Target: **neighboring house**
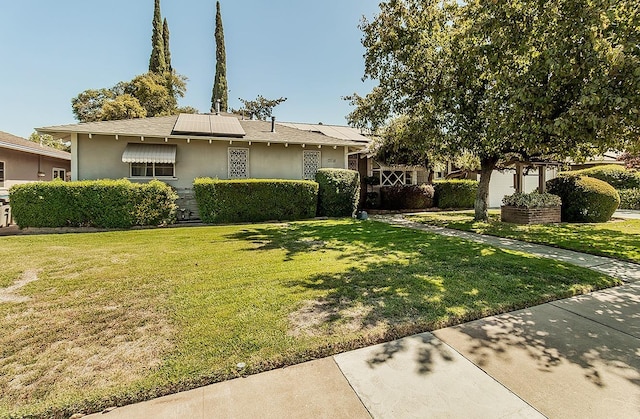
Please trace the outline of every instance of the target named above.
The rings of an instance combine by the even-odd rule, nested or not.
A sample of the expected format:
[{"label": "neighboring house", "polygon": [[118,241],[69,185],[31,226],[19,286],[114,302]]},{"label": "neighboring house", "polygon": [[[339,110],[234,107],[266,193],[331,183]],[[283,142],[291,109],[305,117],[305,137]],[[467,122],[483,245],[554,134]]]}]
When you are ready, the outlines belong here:
[{"label": "neighboring house", "polygon": [[197,115],[182,114],[164,117],[82,123],[38,128],[38,132],[71,141],[72,166],[71,171],[73,180],[112,179],[127,178],[133,181],[147,181],[156,178],[176,188],[180,197],[178,204],[183,209],[196,213],[197,209],[193,197],[192,185],[196,177],[210,177],[224,179],[261,178],[296,179],[314,179],[318,168],[347,168],[352,157],[365,147],[362,141],[334,137],[277,124],[273,121],[240,120],[237,116],[201,114]]},{"label": "neighboring house", "polygon": [[58,178],[66,180],[69,175],[71,167],[71,153],[44,146],[5,132],[0,131],[0,199],[7,199],[9,187],[18,184],[39,181],[48,181]]}]

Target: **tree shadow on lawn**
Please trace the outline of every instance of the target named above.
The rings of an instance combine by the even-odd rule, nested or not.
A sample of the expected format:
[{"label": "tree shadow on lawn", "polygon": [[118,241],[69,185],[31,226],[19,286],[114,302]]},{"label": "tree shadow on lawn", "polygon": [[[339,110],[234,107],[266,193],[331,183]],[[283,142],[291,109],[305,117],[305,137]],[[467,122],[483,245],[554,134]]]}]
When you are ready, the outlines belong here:
[{"label": "tree shadow on lawn", "polygon": [[[313,336],[353,343],[342,347],[350,349],[387,341],[541,303],[616,284],[611,278],[576,267],[552,261],[514,253],[472,242],[377,223],[339,222],[335,223],[307,223],[253,228],[234,234],[233,238],[253,242],[257,247],[247,251],[286,249],[285,261],[294,259],[299,255],[331,249],[345,252],[339,258],[351,258],[358,263],[341,272],[320,272],[310,276],[291,279],[286,284],[291,293],[300,293],[301,307],[289,316],[290,334],[297,337]],[[419,358],[419,373],[429,373],[436,354],[446,361],[452,359],[447,347],[430,343],[421,346]],[[372,366],[386,362],[404,349],[405,341],[388,342],[370,360]],[[307,300],[310,291],[318,297],[314,300]]]}]

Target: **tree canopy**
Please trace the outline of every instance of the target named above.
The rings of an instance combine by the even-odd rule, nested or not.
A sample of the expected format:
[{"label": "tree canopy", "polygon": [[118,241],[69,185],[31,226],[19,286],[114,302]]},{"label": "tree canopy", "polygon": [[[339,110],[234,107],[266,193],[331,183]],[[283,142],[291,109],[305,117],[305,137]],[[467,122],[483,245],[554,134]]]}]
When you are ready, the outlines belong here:
[{"label": "tree canopy", "polygon": [[28,139],[29,141],[53,148],[63,151],[70,152],[71,150],[70,142],[66,142],[61,139],[55,139],[52,135],[48,134],[40,134],[36,132],[33,132]]},{"label": "tree canopy", "polygon": [[380,3],[380,12],[372,21],[364,20],[361,25],[365,55],[365,76],[378,81],[378,85],[364,98],[355,94],[347,98],[357,107],[349,116],[350,124],[375,128],[386,125],[390,118],[405,114],[411,138],[420,147],[450,156],[461,150],[466,150],[479,157],[481,165],[480,185],[476,202],[476,219],[486,219],[489,181],[493,170],[500,162],[514,158],[527,159],[580,158],[637,140],[640,133],[640,99],[639,6],[637,1],[577,0],[518,0],[507,2],[470,1],[462,5],[454,1],[414,0],[392,0]]},{"label": "tree canopy", "polygon": [[266,120],[272,116],[273,108],[287,100],[284,96],[277,99],[267,99],[260,95],[259,94],[255,100],[249,100],[238,98],[243,105],[243,107],[238,110],[231,110],[236,113],[243,112],[251,118],[255,117],[259,120]]},{"label": "tree canopy", "polygon": [[109,89],[90,89],[80,93],[77,97],[72,99],[72,110],[76,118],[81,122],[148,117],[165,116],[180,113],[182,109],[192,113],[196,109],[189,107],[179,108],[177,104],[178,98],[184,96],[186,89],[186,78],[173,72],[167,72],[160,74],[150,72],[134,77],[131,81],[119,83]]}]

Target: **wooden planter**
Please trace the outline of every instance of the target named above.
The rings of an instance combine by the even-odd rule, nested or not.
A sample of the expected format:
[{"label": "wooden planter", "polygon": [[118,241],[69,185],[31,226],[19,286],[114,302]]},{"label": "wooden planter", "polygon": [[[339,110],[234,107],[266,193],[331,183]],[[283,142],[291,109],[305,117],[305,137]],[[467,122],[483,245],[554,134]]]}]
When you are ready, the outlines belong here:
[{"label": "wooden planter", "polygon": [[538,224],[557,223],[561,222],[561,206],[544,208],[525,208],[509,206],[501,206],[501,221],[504,222],[519,224]]}]

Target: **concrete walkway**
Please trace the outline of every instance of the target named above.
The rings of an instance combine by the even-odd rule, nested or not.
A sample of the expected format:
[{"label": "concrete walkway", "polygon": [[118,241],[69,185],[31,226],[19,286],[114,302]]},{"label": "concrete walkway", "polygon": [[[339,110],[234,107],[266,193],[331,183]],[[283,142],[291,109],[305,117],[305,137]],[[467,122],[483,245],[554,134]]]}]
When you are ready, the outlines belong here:
[{"label": "concrete walkway", "polygon": [[[619,277],[628,283],[622,286],[479,320],[265,373],[220,383],[190,391],[112,410],[88,417],[105,419],[164,418],[437,418],[623,418],[640,417],[640,266],[587,255],[491,237],[454,233],[446,229],[430,230],[438,233],[461,237],[496,246],[519,250],[565,261]],[[390,221],[408,227],[425,227],[408,225],[401,218]]]}]

